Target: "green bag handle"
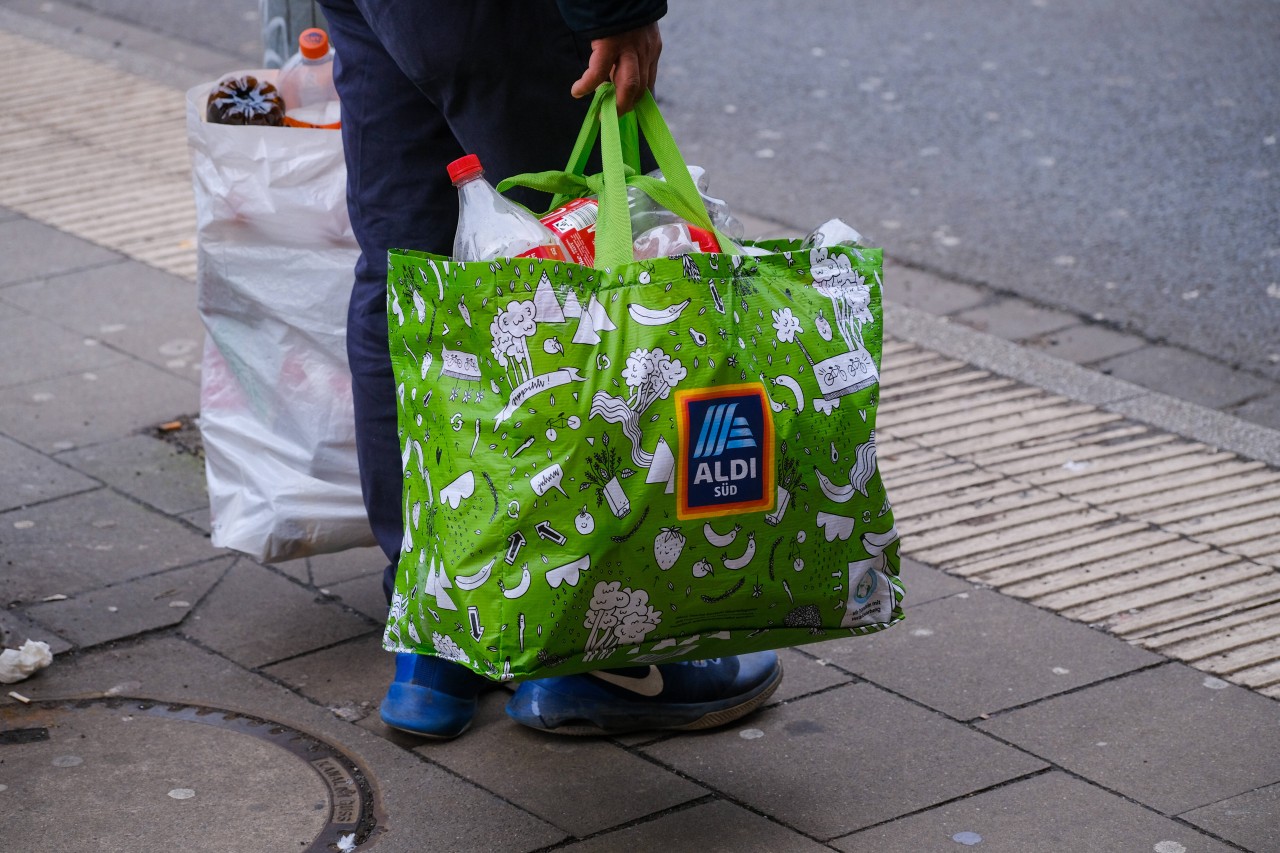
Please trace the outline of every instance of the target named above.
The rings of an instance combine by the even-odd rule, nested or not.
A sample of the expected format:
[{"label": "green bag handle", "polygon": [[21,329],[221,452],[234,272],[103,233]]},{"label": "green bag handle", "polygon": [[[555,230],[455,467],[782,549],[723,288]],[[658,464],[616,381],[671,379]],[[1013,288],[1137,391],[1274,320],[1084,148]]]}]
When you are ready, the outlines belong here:
[{"label": "green bag handle", "polygon": [[[635,186],[659,204],[692,224],[715,234],[725,252],[737,253],[736,245],[714,227],[700,194],[652,95],[646,91],[632,112],[639,131],[644,134],[665,181],[638,174],[638,137],[630,143],[631,115],[618,117],[614,85],[603,84],[596,92],[566,170],[524,174],[505,179],[497,186],[500,192],[517,185],[555,194],[557,201],[594,194],[600,198],[600,210],[596,228],[596,267],[613,267],[634,261],[626,186]],[[598,135],[604,170],[598,175],[584,175],[585,161]]]},{"label": "green bag handle", "polygon": [[[571,175],[585,176],[587,162],[598,138],[599,132],[599,117],[604,95],[603,90],[598,88],[594,95],[564,172]],[[620,131],[623,148],[624,163],[637,173],[641,172],[639,146],[639,130],[634,112],[620,117]],[[579,196],[567,194],[557,194],[552,203],[550,209],[554,209]]]}]

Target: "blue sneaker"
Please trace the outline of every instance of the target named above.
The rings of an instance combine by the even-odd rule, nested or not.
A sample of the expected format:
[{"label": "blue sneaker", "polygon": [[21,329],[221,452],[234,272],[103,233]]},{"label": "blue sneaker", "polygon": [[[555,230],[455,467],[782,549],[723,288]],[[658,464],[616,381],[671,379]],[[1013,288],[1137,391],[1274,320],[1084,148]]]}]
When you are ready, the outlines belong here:
[{"label": "blue sneaker", "polygon": [[507,704],[507,714],[520,724],[540,730],[569,735],[608,735],[641,730],[700,730],[725,725],[754,711],[774,693],[782,678],[782,666],[774,652],[760,652],[740,656],[601,671],[529,681],[521,684]]},{"label": "blue sneaker", "polygon": [[470,725],[476,713],[478,696],[489,684],[488,680],[460,665],[440,658],[410,653],[397,653],[395,677],[380,707],[380,716],[384,723],[393,728],[420,736],[439,739],[450,739],[462,734]]}]

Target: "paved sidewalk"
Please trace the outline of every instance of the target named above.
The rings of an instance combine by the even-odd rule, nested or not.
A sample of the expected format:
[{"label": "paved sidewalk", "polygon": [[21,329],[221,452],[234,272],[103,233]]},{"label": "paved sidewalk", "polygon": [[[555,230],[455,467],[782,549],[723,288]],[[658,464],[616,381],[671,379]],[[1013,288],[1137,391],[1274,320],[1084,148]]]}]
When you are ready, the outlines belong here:
[{"label": "paved sidewalk", "polygon": [[[698,735],[563,740],[525,731],[503,715],[504,690],[488,695],[475,729],[457,741],[431,744],[386,730],[375,713],[392,668],[379,643],[383,615],[378,556],[366,550],[266,566],[210,547],[201,461],[158,433],[157,425],[197,411],[200,327],[180,245],[114,244],[146,199],[113,213],[123,231],[110,232],[103,216],[65,220],[37,194],[0,212],[0,620],[4,645],[46,639],[58,653],[52,666],[0,698],[0,836],[12,850],[333,850],[350,835],[361,850],[614,851],[996,850],[1203,851],[1280,850],[1280,433],[1096,373],[896,303],[889,307],[879,458],[905,541],[908,621],[877,637],[836,639],[783,653],[787,676],[770,706],[735,727]],[[917,270],[889,270],[908,288],[946,288]],[[105,148],[108,139],[70,135],[61,145]],[[165,154],[161,124],[143,149]]]}]

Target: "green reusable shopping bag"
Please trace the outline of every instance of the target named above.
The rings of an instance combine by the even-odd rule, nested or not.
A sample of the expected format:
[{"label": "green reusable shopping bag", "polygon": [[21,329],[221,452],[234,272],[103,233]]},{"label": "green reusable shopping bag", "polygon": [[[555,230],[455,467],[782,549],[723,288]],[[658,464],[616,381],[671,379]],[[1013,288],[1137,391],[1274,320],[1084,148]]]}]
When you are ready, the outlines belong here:
[{"label": "green reusable shopping bag", "polygon": [[[520,176],[516,182],[569,196],[600,193],[596,268],[530,258],[461,263],[413,250],[392,250],[389,260],[389,329],[398,396],[405,530],[397,582],[384,639],[386,649],[439,655],[498,680],[737,654],[877,631],[902,619],[897,532],[876,464],[875,426],[881,345],[881,251],[861,248],[802,249],[800,241],[765,243],[770,255],[700,254],[634,262],[625,187],[635,185],[700,228],[715,230],[651,97],[634,111],[667,182],[646,178],[626,165],[611,86],[597,95],[566,171]],[[598,127],[604,170],[599,176],[581,173]]]}]

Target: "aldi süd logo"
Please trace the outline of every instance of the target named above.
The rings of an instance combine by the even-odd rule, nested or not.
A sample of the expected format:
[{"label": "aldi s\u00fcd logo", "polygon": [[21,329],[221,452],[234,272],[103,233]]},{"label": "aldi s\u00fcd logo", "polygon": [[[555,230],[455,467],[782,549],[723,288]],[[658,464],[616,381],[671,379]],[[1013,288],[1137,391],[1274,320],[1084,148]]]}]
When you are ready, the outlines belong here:
[{"label": "aldi s\u00fcd logo", "polygon": [[703,389],[678,391],[675,396],[679,444],[676,484],[678,519],[684,519],[771,510],[775,499],[774,431],[772,415],[763,386],[757,382]]}]

